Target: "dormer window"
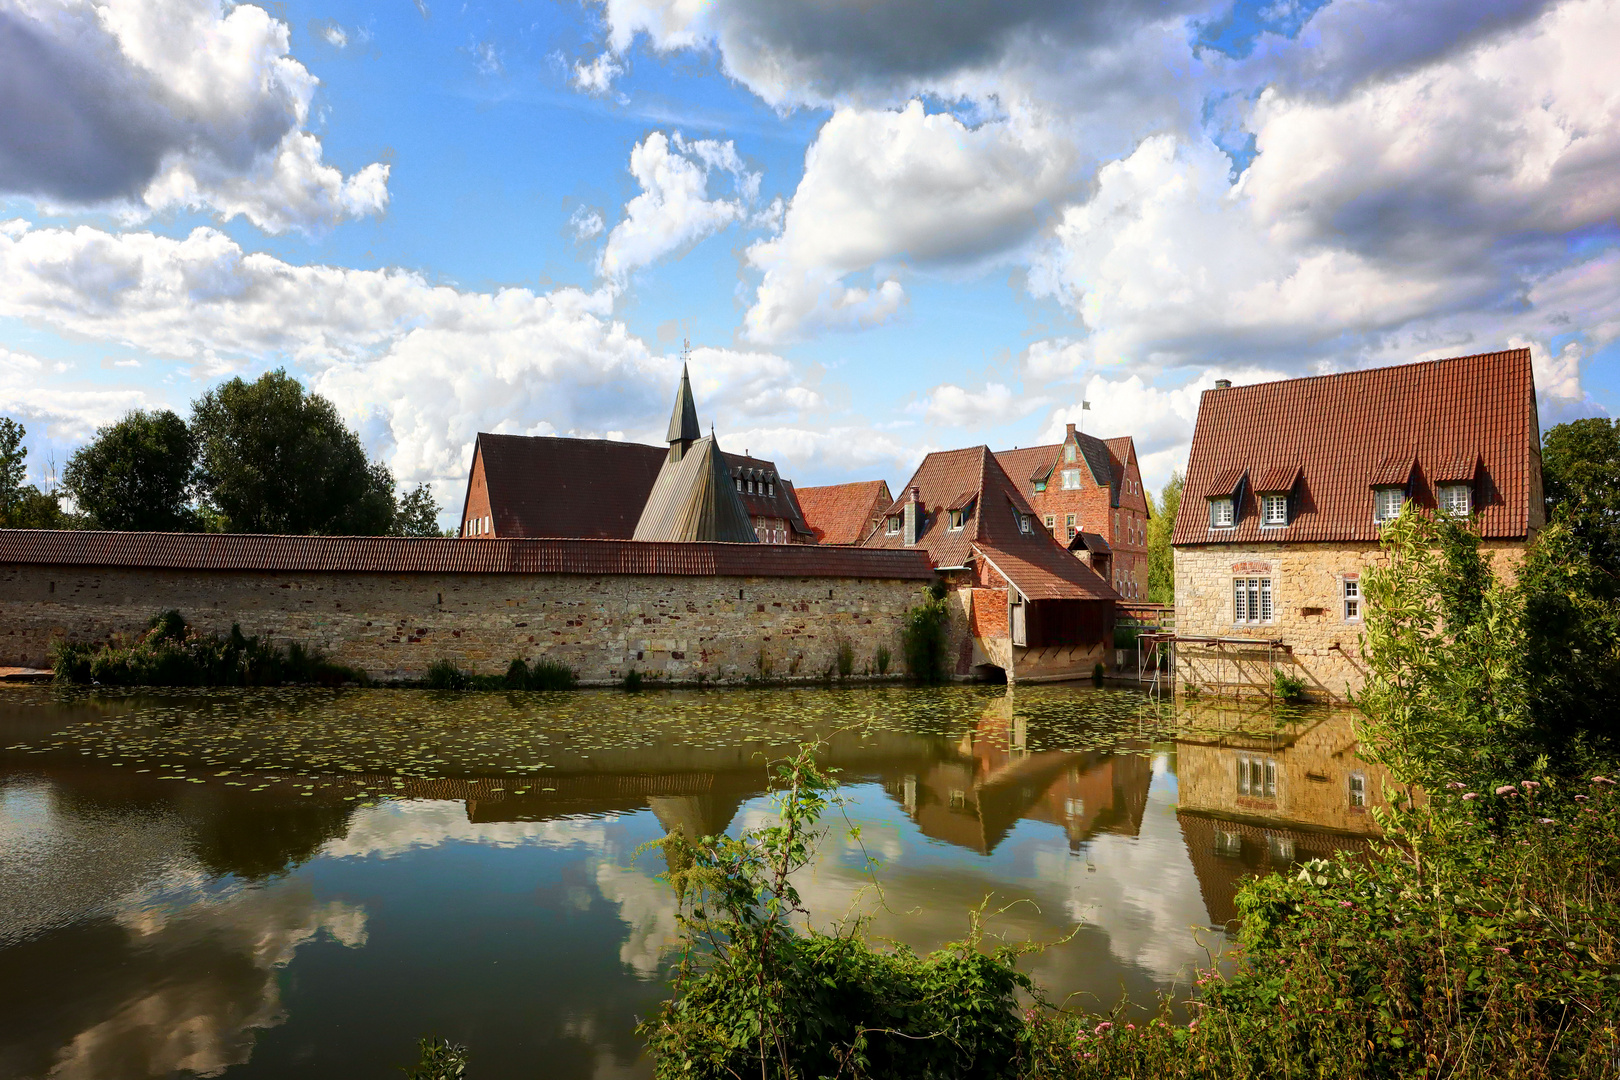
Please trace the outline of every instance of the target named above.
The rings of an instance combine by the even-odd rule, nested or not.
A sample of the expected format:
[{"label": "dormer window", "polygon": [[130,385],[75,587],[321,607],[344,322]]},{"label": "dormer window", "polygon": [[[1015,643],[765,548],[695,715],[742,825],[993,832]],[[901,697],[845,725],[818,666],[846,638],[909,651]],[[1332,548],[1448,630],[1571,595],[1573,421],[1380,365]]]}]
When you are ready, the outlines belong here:
[{"label": "dormer window", "polygon": [[1289,502],[1287,494],[1281,493],[1269,493],[1262,496],[1262,515],[1261,524],[1265,527],[1286,527],[1289,523]]},{"label": "dormer window", "polygon": [[1020,513],[1015,513],[1021,533],[1026,534],[1032,533],[1033,529],[1032,516]]},{"label": "dormer window", "polygon": [[1065,445],[1065,461],[1072,463],[1076,461],[1076,447],[1072,442]]},{"label": "dormer window", "polygon": [[1374,488],[1374,520],[1378,523],[1387,523],[1398,518],[1406,498],[1405,488],[1391,486]]},{"label": "dormer window", "polygon": [[902,515],[889,515],[887,518],[886,531],[887,535],[897,535],[901,532],[902,524]]},{"label": "dormer window", "polygon": [[1077,469],[1064,469],[1062,472],[1062,485],[1065,490],[1076,490],[1080,488],[1080,471]]},{"label": "dormer window", "polygon": [[767,482],[767,495],[770,497],[774,497],[774,482]]},{"label": "dormer window", "polygon": [[1235,501],[1231,496],[1209,499],[1210,528],[1231,528],[1235,526]]},{"label": "dormer window", "polygon": [[1037,494],[1045,491],[1047,487],[1047,481],[1043,479],[1034,482],[1034,490]]},{"label": "dormer window", "polygon": [[1449,516],[1466,517],[1472,513],[1472,490],[1470,485],[1461,483],[1441,484],[1438,489],[1438,502],[1441,513]]},{"label": "dormer window", "polygon": [[948,528],[952,531],[959,531],[963,529],[965,521],[965,510],[958,509],[948,510]]}]

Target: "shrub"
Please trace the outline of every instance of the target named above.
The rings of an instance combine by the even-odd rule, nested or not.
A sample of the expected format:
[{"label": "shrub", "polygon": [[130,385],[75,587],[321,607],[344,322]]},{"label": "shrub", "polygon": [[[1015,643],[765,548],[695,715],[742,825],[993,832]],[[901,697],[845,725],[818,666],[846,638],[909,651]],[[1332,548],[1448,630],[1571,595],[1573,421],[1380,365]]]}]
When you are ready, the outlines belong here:
[{"label": "shrub", "polygon": [[428,688],[438,690],[464,690],[469,686],[470,676],[464,672],[451,660],[441,659],[432,663],[427,670],[425,682]]},{"label": "shrub", "polygon": [[841,679],[848,679],[853,672],[854,664],[854,649],[852,643],[846,638],[840,637],[837,642],[836,659],[837,672]]},{"label": "shrub", "polygon": [[119,638],[100,645],[61,641],[53,647],[52,665],[56,678],[65,683],[96,683],[113,686],[267,686],[300,683],[331,685],[370,682],[363,671],[328,661],[318,650],[311,650],[296,642],[283,648],[244,635],[237,624],[224,637],[198,635],[177,611],[169,610],[152,617],[145,632],[132,640]]},{"label": "shrub", "polygon": [[835,781],[815,765],[811,747],[780,768],[776,795],[777,823],[732,836],[689,838],[675,830],[661,842],[669,868],[665,878],[675,888],[683,948],[672,979],[673,996],[637,1029],[647,1039],[659,1078],[874,1076],[999,1077],[1018,1056],[1022,1027],[1017,995],[1035,992],[1031,980],[1014,966],[1024,948],[1004,946],[983,952],[976,919],[967,940],[922,957],[902,947],[880,953],[857,932],[831,935],[813,931],[796,932],[793,922],[805,913],[791,876],[809,864],[820,838],[819,817],[834,797]]},{"label": "shrub", "polygon": [[566,690],[575,689],[578,685],[577,675],[573,669],[563,663],[542,658],[531,667],[529,674],[528,690]]},{"label": "shrub", "polygon": [[636,669],[631,668],[624,678],[622,685],[624,690],[631,692],[638,692],[642,687],[643,677]]},{"label": "shrub", "polygon": [[1094,665],[1092,676],[1093,685],[1100,687],[1103,685],[1106,673],[1104,664],[1099,662]]},{"label": "shrub", "polygon": [[902,626],[902,643],[908,672],[914,679],[929,683],[943,682],[947,674],[947,648],[950,613],[949,607],[944,598],[944,585],[937,583],[929,587],[927,600],[907,611]]},{"label": "shrub", "polygon": [[465,1075],[467,1061],[470,1055],[465,1047],[438,1037],[424,1037],[418,1042],[419,1060],[415,1067],[403,1069],[409,1080],[461,1080]]},{"label": "shrub", "polygon": [[1273,671],[1273,693],[1278,700],[1286,702],[1294,702],[1303,698],[1306,687],[1305,679],[1297,675],[1292,675],[1279,668]]},{"label": "shrub", "polygon": [[891,652],[887,645],[879,645],[876,651],[875,658],[876,667],[880,676],[886,675],[891,662]]}]

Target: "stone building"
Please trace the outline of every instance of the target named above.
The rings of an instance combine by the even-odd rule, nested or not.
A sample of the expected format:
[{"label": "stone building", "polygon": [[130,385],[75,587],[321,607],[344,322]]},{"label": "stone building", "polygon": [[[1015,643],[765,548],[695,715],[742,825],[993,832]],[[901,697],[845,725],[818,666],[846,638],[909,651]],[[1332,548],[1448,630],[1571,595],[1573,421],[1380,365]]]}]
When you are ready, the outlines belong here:
[{"label": "stone building", "polygon": [[1110,581],[1116,591],[1126,599],[1146,599],[1148,586],[1146,529],[1150,513],[1132,437],[1103,440],[1080,432],[1070,423],[1061,443],[996,452],[997,460],[1032,505],[1044,528]]},{"label": "stone building", "polygon": [[[472,539],[550,538],[632,539],[670,452],[669,448],[620,441],[480,433],[476,436],[459,534]],[[762,543],[814,543],[816,539],[804,520],[791,485],[782,479],[774,461],[716,450],[756,540]],[[671,440],[679,433],[688,436],[688,444],[706,438],[701,432],[687,372],[683,369],[671,422]]]},{"label": "stone building", "polygon": [[1425,512],[1468,516],[1500,566],[1515,561],[1544,519],[1535,390],[1529,349],[1237,387],[1222,381],[1202,396],[1180,509],[1174,525],[1177,682],[1220,693],[1269,693],[1276,667],[1303,678],[1310,698],[1344,700],[1364,679],[1359,639],[1365,613],[1361,576],[1380,560],[1379,529],[1409,502]]},{"label": "stone building", "polygon": [[1096,664],[1108,665],[1117,592],[1040,526],[1034,509],[986,446],[928,454],[904,488],[900,499],[885,509],[882,525],[864,540],[863,548],[924,550],[951,591],[956,678],[1005,676],[1009,682],[1072,679],[1090,676]]},{"label": "stone building", "polygon": [[874,480],[837,485],[794,489],[806,523],[820,544],[858,545],[881,523],[884,512],[895,501],[885,480]]}]

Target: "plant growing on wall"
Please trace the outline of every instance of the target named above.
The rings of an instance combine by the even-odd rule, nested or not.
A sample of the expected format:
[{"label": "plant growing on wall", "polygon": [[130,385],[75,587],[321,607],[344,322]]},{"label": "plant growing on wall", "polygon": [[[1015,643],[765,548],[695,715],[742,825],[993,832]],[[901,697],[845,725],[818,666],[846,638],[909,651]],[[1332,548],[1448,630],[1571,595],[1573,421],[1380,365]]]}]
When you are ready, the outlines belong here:
[{"label": "plant growing on wall", "polygon": [[925,600],[907,611],[902,624],[902,644],[908,672],[915,680],[931,683],[943,682],[947,676],[947,650],[950,614],[944,585],[937,583],[929,587]]}]

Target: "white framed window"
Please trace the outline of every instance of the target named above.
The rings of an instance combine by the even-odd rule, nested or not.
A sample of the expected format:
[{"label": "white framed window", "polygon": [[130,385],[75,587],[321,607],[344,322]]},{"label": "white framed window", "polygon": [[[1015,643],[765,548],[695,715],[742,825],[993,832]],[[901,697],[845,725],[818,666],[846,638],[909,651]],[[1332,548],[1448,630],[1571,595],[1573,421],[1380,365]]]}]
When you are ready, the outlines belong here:
[{"label": "white framed window", "polygon": [[1071,463],[1076,461],[1076,446],[1072,442],[1065,445],[1065,461]]},{"label": "white framed window", "polygon": [[1457,483],[1441,485],[1438,490],[1439,509],[1443,514],[1459,517],[1468,517],[1472,511],[1472,494],[1471,485]]},{"label": "white framed window", "polygon": [[1032,516],[1019,513],[1015,513],[1021,533],[1028,534],[1032,532]]},{"label": "white framed window", "polygon": [[959,531],[964,528],[965,514],[965,510],[948,510],[948,529],[952,531]]},{"label": "white framed window", "polygon": [[1077,534],[1076,514],[1065,514],[1065,525],[1067,537],[1071,539]]},{"label": "white framed window", "polygon": [[1238,794],[1256,798],[1275,798],[1277,793],[1277,768],[1275,760],[1269,757],[1241,754],[1236,758],[1236,777]]},{"label": "white framed window", "polygon": [[1047,514],[1044,519],[1045,526],[1048,531],[1054,530],[1055,525],[1055,515]]},{"label": "white framed window", "polygon": [[1364,773],[1358,772],[1351,772],[1348,777],[1348,800],[1350,808],[1365,808],[1367,804],[1366,797],[1366,778]]},{"label": "white framed window", "polygon": [[1272,578],[1252,578],[1235,578],[1233,582],[1234,623],[1256,623],[1271,622],[1274,616]]},{"label": "white framed window", "polygon": [[1235,524],[1235,507],[1233,498],[1229,497],[1210,499],[1210,528],[1232,528]]},{"label": "white framed window", "polygon": [[1080,488],[1080,471],[1077,469],[1063,469],[1061,475],[1063,489],[1068,490],[1076,490]]},{"label": "white framed window", "polygon": [[891,515],[887,517],[886,533],[889,535],[896,535],[900,533],[901,529],[902,517],[899,515]]},{"label": "white framed window", "polygon": [[736,486],[736,490],[740,493],[744,491],[743,481],[739,478],[734,478],[734,482]]},{"label": "white framed window", "polygon": [[1262,526],[1271,527],[1281,527],[1288,525],[1288,498],[1286,494],[1274,493],[1262,495]]},{"label": "white framed window", "polygon": [[774,498],[774,482],[768,482],[767,485],[767,495]]},{"label": "white framed window", "polygon": [[1404,489],[1399,487],[1383,487],[1374,490],[1374,521],[1381,523],[1398,519],[1406,497]]},{"label": "white framed window", "polygon": [[1361,617],[1361,596],[1358,578],[1345,578],[1342,583],[1343,617],[1345,621],[1359,621]]}]

